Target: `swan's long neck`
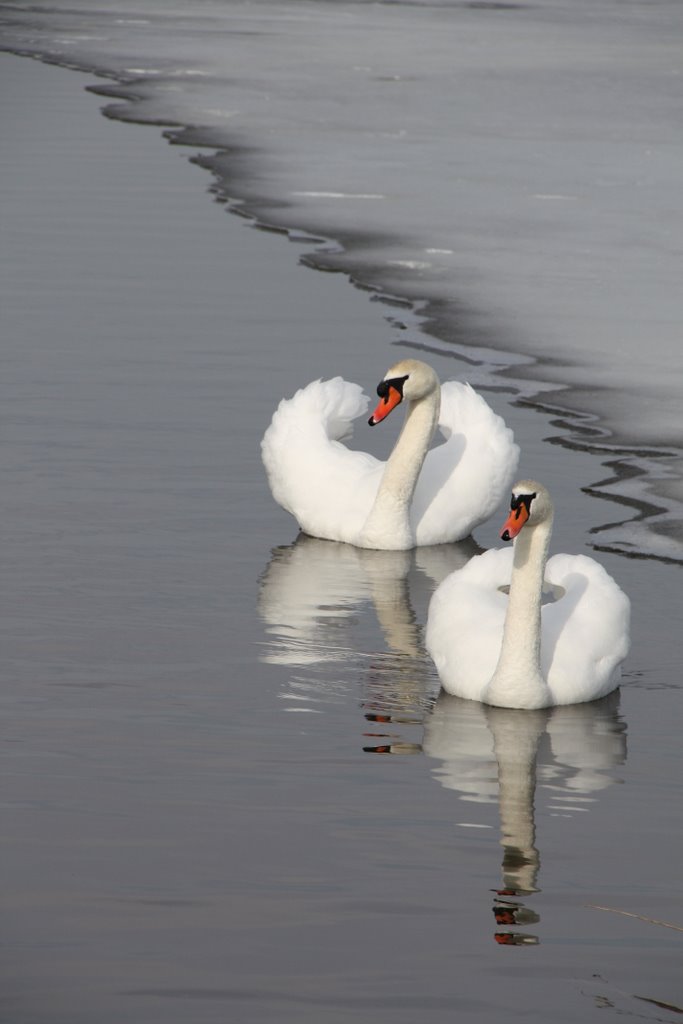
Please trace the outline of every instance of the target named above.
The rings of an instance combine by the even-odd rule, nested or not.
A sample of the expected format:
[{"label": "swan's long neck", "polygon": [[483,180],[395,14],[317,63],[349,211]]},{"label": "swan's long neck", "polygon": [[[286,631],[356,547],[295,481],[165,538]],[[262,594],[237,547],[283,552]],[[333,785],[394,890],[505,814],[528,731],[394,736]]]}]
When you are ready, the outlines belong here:
[{"label": "swan's long neck", "polygon": [[363,539],[365,546],[393,547],[403,549],[413,546],[414,538],[410,523],[410,506],[421,469],[438,421],[440,409],[440,386],[422,398],[409,403],[405,422],[395,446],[387,462],[374,503],[363,530]]},{"label": "swan's long neck", "polygon": [[515,541],[513,567],[500,656],[492,678],[487,688],[485,698],[487,702],[495,705],[522,708],[537,708],[547,706],[550,697],[547,685],[541,674],[540,660],[542,588],[552,526],[552,516],[532,527],[525,527]]}]

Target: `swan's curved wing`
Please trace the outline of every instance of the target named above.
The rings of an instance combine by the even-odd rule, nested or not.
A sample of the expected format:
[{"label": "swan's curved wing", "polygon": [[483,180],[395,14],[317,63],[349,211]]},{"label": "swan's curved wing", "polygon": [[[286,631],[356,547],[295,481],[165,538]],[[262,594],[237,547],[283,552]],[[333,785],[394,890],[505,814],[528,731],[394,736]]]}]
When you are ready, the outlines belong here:
[{"label": "swan's curved wing", "polygon": [[629,651],[630,603],[628,598],[599,563],[585,555],[558,554],[549,559],[546,569],[546,580],[565,589],[562,599],[542,607],[541,669],[553,696],[553,701],[558,704],[574,703],[600,698],[612,690],[620,674],[619,666]]},{"label": "swan's curved wing", "polygon": [[461,539],[493,514],[510,489],[519,459],[519,448],[514,442],[512,432],[479,394],[467,384],[451,381],[442,385],[439,427],[445,439],[443,443],[428,452],[417,484],[411,511],[411,519],[418,544],[437,544]]},{"label": "swan's curved wing", "polygon": [[262,457],[274,499],[296,518],[302,530],[314,536],[341,541],[353,541],[366,519],[379,484],[384,464],[367,453],[350,450],[341,441],[350,437],[354,420],[366,412],[369,401],[359,386],[337,377],[330,380],[312,382],[292,397],[281,401],[261,442]]},{"label": "swan's curved wing", "polygon": [[428,652],[434,661],[444,689],[450,693],[473,700],[481,700],[483,691],[493,675],[500,652],[504,620],[507,606],[507,595],[498,588],[509,585],[512,569],[513,550],[509,549],[493,549],[471,559],[465,566],[448,577],[436,590],[430,602],[425,641]]}]

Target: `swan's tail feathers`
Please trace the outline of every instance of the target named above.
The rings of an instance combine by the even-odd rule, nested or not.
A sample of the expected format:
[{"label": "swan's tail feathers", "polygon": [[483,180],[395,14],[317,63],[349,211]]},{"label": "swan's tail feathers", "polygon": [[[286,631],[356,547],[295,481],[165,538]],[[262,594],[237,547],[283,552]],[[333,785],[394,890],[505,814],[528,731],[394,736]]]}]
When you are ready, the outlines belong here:
[{"label": "swan's tail feathers", "polygon": [[352,435],[353,421],[367,411],[369,399],[358,385],[337,377],[330,380],[316,380],[296,392],[292,399],[282,399],[261,442],[262,456],[274,499],[292,514],[315,482],[321,483],[334,460],[333,448]]}]

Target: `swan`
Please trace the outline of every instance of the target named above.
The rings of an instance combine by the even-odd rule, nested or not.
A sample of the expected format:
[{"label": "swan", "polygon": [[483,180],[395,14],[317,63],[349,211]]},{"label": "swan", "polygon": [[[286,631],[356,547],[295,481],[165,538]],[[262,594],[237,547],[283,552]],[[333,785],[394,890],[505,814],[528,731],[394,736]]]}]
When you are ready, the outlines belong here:
[{"label": "swan", "polygon": [[[399,550],[458,541],[491,516],[509,489],[520,452],[504,422],[468,384],[451,381],[441,385],[433,368],[416,359],[404,359],[392,366],[377,388],[379,402],[368,422],[373,426],[383,420],[399,403],[406,402],[407,412],[403,429],[386,463],[367,453],[350,449],[340,442],[350,436],[354,419],[366,412],[369,400],[358,385],[339,378],[315,381],[280,403],[261,442],[262,457],[274,499],[295,517],[303,533],[324,539],[344,542],[363,548]],[[446,441],[427,451],[438,426]]]},{"label": "swan", "polygon": [[[629,649],[630,600],[596,560],[583,555],[558,554],[547,560],[554,510],[549,491],[537,481],[524,480],[513,487],[509,516],[500,533],[503,540],[516,538],[513,550],[492,549],[470,560],[466,566],[449,576],[435,591],[429,605],[425,645],[435,664],[443,687],[449,693],[488,704],[510,708],[531,709],[590,701],[603,697],[619,686],[620,666]],[[542,606],[543,589],[556,599]],[[503,592],[509,584],[509,599]]]}]

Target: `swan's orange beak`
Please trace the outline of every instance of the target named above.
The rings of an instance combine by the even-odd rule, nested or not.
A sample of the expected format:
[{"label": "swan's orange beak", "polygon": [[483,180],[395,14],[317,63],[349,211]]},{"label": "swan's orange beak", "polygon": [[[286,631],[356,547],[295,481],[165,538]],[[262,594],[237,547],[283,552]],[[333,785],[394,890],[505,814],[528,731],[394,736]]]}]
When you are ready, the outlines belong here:
[{"label": "swan's orange beak", "polygon": [[507,541],[514,539],[519,533],[529,517],[529,509],[524,502],[520,502],[515,508],[510,510],[508,517],[502,528],[500,535],[502,540]]},{"label": "swan's orange beak", "polygon": [[377,424],[383,420],[402,400],[402,394],[398,389],[390,385],[387,389],[386,395],[381,398],[368,422],[372,426]]}]

